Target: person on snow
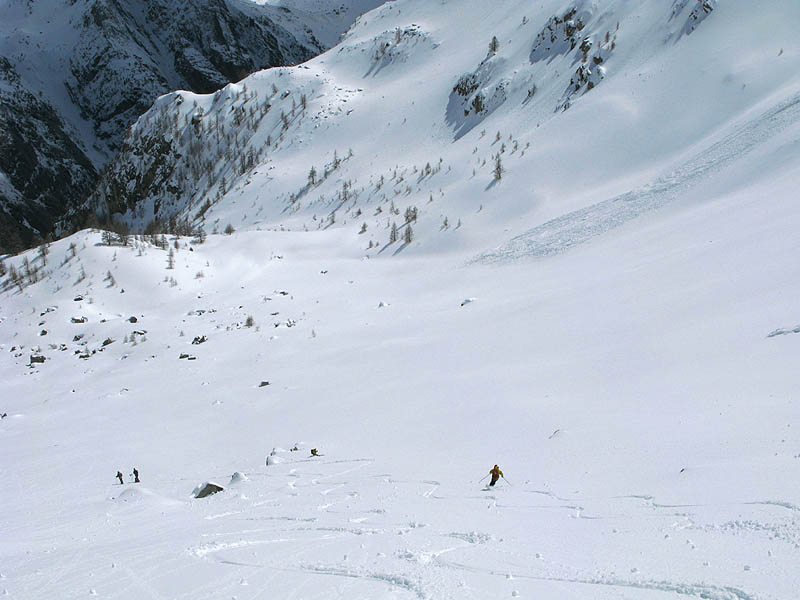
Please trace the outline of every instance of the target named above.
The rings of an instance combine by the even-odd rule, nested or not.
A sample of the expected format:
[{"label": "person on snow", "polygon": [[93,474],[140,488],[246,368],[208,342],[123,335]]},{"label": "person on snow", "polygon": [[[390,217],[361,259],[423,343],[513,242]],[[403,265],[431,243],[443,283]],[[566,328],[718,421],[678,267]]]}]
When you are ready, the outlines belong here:
[{"label": "person on snow", "polygon": [[311,450],[311,456],[318,457],[316,456],[320,456],[320,455],[315,447],[312,449]]},{"label": "person on snow", "polygon": [[123,475],[119,470],[116,475],[120,482],[120,484],[124,484]]},{"label": "person on snow", "polygon": [[134,478],[134,483],[140,483],[139,474],[138,470],[134,467],[132,473],[135,479]]},{"label": "person on snow", "polygon": [[497,464],[496,463],[489,473],[491,476],[491,480],[489,484],[490,487],[494,486],[500,477],[503,477],[505,480],[503,473]]}]

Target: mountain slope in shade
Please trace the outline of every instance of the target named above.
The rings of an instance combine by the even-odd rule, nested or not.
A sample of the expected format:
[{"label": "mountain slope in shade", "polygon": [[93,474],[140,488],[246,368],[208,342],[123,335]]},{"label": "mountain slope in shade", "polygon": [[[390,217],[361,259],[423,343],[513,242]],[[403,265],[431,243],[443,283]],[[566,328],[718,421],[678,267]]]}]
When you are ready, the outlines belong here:
[{"label": "mountain slope in shade", "polygon": [[[52,223],[85,198],[96,179],[96,172],[116,153],[125,130],[162,94],[178,89],[209,93],[262,68],[299,63],[319,53],[324,48],[300,16],[285,7],[260,6],[240,0],[163,0],[143,2],[45,0],[39,3],[15,0],[0,7],[0,54],[14,73],[16,92],[3,100],[4,123],[2,133],[8,141],[1,157],[7,182],[0,203],[4,208],[7,235],[0,240],[0,248],[18,248],[52,232]],[[36,152],[50,155],[35,168],[56,181],[64,171],[79,169],[77,180],[62,187],[59,201],[41,199],[53,196],[46,183],[31,172],[14,167],[15,153]],[[47,135],[46,143],[26,125],[44,108],[60,123],[58,135]],[[28,218],[22,219],[21,206]],[[292,24],[287,30],[280,23]]]}]

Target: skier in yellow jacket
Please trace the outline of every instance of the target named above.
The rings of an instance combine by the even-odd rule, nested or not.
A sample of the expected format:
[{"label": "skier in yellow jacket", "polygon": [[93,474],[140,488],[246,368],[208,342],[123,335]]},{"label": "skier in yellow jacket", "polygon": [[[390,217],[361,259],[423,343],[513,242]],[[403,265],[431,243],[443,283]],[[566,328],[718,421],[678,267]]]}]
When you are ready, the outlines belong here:
[{"label": "skier in yellow jacket", "polygon": [[496,463],[489,473],[491,476],[491,480],[489,484],[490,487],[494,486],[500,477],[504,477],[503,473]]}]

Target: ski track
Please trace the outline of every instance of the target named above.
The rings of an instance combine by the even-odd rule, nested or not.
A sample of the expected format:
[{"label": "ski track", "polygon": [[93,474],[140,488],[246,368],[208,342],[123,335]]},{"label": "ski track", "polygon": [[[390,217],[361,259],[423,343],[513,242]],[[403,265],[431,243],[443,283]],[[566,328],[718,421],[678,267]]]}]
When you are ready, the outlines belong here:
[{"label": "ski track", "polygon": [[767,338],[771,338],[779,336],[794,334],[800,333],[800,325],[792,328],[781,328],[774,330],[767,335]]},{"label": "ski track", "polygon": [[309,573],[376,581],[399,587],[410,593],[414,596],[423,600],[430,598],[423,591],[419,583],[415,582],[404,576],[387,573],[372,573],[359,570],[344,569],[336,566],[309,566],[303,567],[303,570]]},{"label": "ski track", "polygon": [[509,577],[523,579],[581,585],[615,587],[646,590],[679,594],[679,595],[699,598],[703,600],[759,600],[756,596],[734,587],[728,586],[718,586],[707,584],[697,584],[677,583],[665,581],[630,581],[612,578],[575,578],[534,575],[510,571],[501,572],[496,570],[479,568],[454,562],[440,560],[441,564],[448,567],[476,573],[484,573],[505,578]]},{"label": "ski track", "polygon": [[[338,460],[307,466],[298,462],[270,469],[270,485],[254,483],[192,503],[193,520],[163,531],[162,542],[144,549],[131,546],[114,555],[119,566],[91,583],[99,596],[111,591],[148,598],[230,597],[228,591],[248,584],[255,598],[267,597],[282,578],[305,575],[350,580],[345,592],[334,584],[331,590],[360,597],[385,597],[392,594],[428,600],[481,597],[484,590],[505,587],[530,590],[547,583],[575,586],[575,596],[593,597],[581,587],[627,590],[624,597],[635,597],[638,589],[650,599],[653,593],[705,600],[767,600],[729,578],[731,571],[709,573],[700,583],[692,571],[643,567],[638,553],[596,562],[560,554],[548,528],[580,531],[602,547],[632,538],[610,538],[608,520],[618,520],[625,535],[654,544],[686,544],[686,552],[714,543],[734,544],[744,550],[754,539],[784,556],[800,547],[799,506],[787,501],[764,500],[715,505],[691,504],[661,505],[650,494],[565,498],[554,492],[528,487],[496,489],[491,496],[470,494],[472,490],[433,480],[402,480],[369,472],[369,461],[343,471]],[[57,589],[86,590],[85,581],[77,573],[107,569],[86,557],[87,548],[102,541],[109,523],[105,517],[88,525],[82,545],[60,551],[59,567],[41,576],[37,570],[25,576],[39,597],[49,597]],[[509,530],[455,528],[480,518],[490,508],[490,523],[511,520],[542,531],[541,553],[534,553]],[[162,589],[155,583],[165,571],[196,570],[198,562],[208,564],[209,572],[179,593]],[[427,524],[414,515],[430,503],[433,490],[447,490],[437,502],[447,502],[455,519]],[[116,529],[141,512],[163,509],[143,503],[113,504]],[[321,493],[334,504],[345,503],[340,510],[308,518]],[[231,526],[231,522],[256,521],[264,525],[245,529]],[[693,530],[693,540],[678,539],[678,531]],[[620,566],[638,574],[628,578],[617,575]],[[177,547],[171,538],[197,541]],[[330,489],[318,487],[321,481],[335,479]],[[677,515],[675,508],[691,513]]]},{"label": "ski track", "polygon": [[[561,216],[537,226],[494,249],[485,252],[472,259],[469,263],[496,263],[528,257],[543,258],[559,254],[619,227],[640,216],[658,210],[677,199],[687,190],[741,158],[761,144],[800,120],[800,93],[779,104],[711,146],[676,169],[645,186]],[[800,327],[792,330],[775,330],[769,337],[800,331]]]}]

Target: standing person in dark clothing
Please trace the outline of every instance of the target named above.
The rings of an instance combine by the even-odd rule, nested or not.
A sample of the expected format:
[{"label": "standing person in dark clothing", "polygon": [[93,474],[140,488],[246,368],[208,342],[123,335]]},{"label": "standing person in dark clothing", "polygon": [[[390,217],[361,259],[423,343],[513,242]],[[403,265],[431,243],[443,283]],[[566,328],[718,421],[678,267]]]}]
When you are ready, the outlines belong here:
[{"label": "standing person in dark clothing", "polygon": [[133,469],[134,483],[140,483],[139,474],[138,470],[134,467]]},{"label": "standing person in dark clothing", "polygon": [[124,484],[123,475],[119,470],[116,475],[120,482],[120,484]]}]

